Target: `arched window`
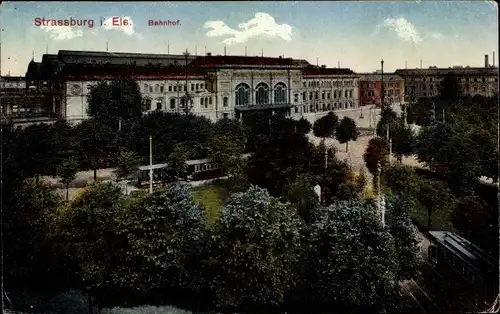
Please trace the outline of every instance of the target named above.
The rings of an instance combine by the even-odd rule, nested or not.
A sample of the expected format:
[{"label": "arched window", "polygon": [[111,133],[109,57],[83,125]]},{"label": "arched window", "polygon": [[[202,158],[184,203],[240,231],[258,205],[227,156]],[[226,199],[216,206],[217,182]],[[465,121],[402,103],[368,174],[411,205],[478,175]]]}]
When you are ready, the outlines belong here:
[{"label": "arched window", "polygon": [[176,107],[176,100],[175,98],[171,98],[170,101],[170,109],[175,109]]},{"label": "arched window", "polygon": [[204,107],[204,98],[202,98],[201,97],[200,102],[201,107]]},{"label": "arched window", "polygon": [[235,89],[235,105],[238,106],[248,106],[250,103],[250,88],[247,84],[243,83],[240,83]]},{"label": "arched window", "polygon": [[259,105],[265,105],[269,103],[269,88],[267,84],[263,83],[259,83],[256,88],[256,93],[255,91],[256,99],[256,104]]},{"label": "arched window", "polygon": [[279,104],[287,103],[286,102],[286,85],[283,83],[277,83],[274,88],[274,103]]},{"label": "arched window", "polygon": [[228,106],[228,97],[223,97],[223,106],[226,107]]}]

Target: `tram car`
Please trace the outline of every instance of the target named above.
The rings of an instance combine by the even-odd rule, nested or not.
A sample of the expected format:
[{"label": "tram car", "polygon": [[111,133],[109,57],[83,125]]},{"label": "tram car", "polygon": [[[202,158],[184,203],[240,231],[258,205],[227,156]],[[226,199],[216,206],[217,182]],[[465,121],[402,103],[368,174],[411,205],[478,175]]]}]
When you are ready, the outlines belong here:
[{"label": "tram car", "polygon": [[[212,179],[224,176],[221,169],[220,165],[208,159],[198,159],[196,160],[190,160],[186,161],[186,166],[187,170],[186,177],[187,181],[195,181]],[[171,169],[167,163],[159,164],[152,165],[153,173],[153,185],[161,185],[170,183],[180,179],[186,179],[184,178],[179,178],[173,169]],[[150,166],[140,166],[137,175],[138,187],[144,187],[149,185],[149,180]],[[244,154],[241,158],[247,159],[251,154]]]},{"label": "tram car", "polygon": [[456,233],[447,231],[429,231],[430,244],[428,254],[429,261],[441,275],[461,291],[473,298],[479,304],[491,304],[496,298],[499,292],[499,266],[498,261],[494,259],[468,240]]}]

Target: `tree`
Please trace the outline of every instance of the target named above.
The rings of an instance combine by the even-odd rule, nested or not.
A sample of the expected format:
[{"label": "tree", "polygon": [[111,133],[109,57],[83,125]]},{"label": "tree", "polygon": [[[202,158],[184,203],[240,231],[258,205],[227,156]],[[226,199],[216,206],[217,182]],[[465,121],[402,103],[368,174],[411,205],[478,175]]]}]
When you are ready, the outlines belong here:
[{"label": "tree", "polygon": [[78,172],[78,162],[73,158],[69,158],[61,163],[57,169],[57,174],[60,178],[61,182],[65,185],[66,189],[66,201],[68,201],[69,197],[69,184],[74,180],[75,180],[77,172]]},{"label": "tree", "polygon": [[116,134],[106,125],[101,124],[99,121],[91,119],[83,122],[77,126],[75,131],[78,139],[78,155],[80,158],[80,162],[85,168],[94,170],[94,182],[97,178],[97,170],[110,165],[113,160],[116,156]]},{"label": "tree", "polygon": [[376,131],[377,136],[385,138],[387,133],[387,127],[392,128],[393,125],[397,123],[397,115],[393,109],[389,106],[384,106],[382,110],[381,111],[381,117],[377,124]]},{"label": "tree", "polygon": [[420,256],[419,241],[417,237],[418,230],[416,228],[413,224],[409,215],[409,211],[413,205],[412,201],[408,201],[401,197],[388,196],[386,200],[386,224],[389,229],[389,231],[395,241],[396,254],[399,261],[399,270],[398,275],[399,281],[412,279],[418,275],[421,263],[423,262]]},{"label": "tree", "polygon": [[314,125],[313,126],[313,134],[317,137],[323,138],[324,139],[328,137],[332,137],[335,135],[335,131],[338,124],[338,118],[336,114],[330,111],[327,115],[315,121]]},{"label": "tree", "polygon": [[319,204],[319,200],[317,195],[314,190],[315,183],[313,179],[306,175],[301,175],[292,183],[287,187],[286,192],[286,199],[290,202],[296,207],[299,214],[304,220],[304,221],[308,222],[310,218]]},{"label": "tree", "polygon": [[209,158],[215,163],[219,164],[221,171],[221,175],[228,174],[232,168],[238,160],[244,149],[244,142],[240,142],[233,140],[235,139],[228,135],[219,135],[212,138],[210,142],[210,148]]},{"label": "tree", "polygon": [[309,307],[313,304],[325,306],[339,308],[347,312],[375,312],[394,311],[400,300],[401,295],[398,283],[399,261],[394,239],[388,231],[384,229],[380,221],[379,215],[372,205],[360,199],[353,199],[318,209],[309,228],[309,233],[306,269],[306,285]]},{"label": "tree", "polygon": [[458,105],[458,102],[462,96],[462,89],[458,80],[455,76],[450,74],[446,75],[440,83],[439,94],[438,99],[442,102],[447,103],[449,107],[453,106]]},{"label": "tree", "polygon": [[424,179],[419,182],[417,189],[417,196],[419,201],[427,210],[427,229],[431,231],[432,225],[432,215],[438,212],[444,213],[448,212],[451,213],[456,203],[456,200],[450,189],[448,187],[445,182],[439,180],[431,179]]},{"label": "tree", "polygon": [[410,126],[406,126],[402,124],[396,124],[392,130],[390,135],[392,140],[392,152],[396,155],[397,159],[401,164],[402,160],[402,156],[409,156],[413,154],[414,150],[415,140],[415,136],[413,131]]},{"label": "tree", "polygon": [[307,134],[310,132],[312,127],[310,122],[306,119],[302,117],[302,118],[297,121],[296,127],[296,131],[299,133],[303,134]]},{"label": "tree", "polygon": [[493,255],[498,252],[498,241],[496,240],[498,237],[498,212],[492,208],[489,208],[485,201],[475,194],[462,197],[458,202],[456,207],[453,212],[453,218],[452,218],[454,227],[465,236]]},{"label": "tree", "polygon": [[385,139],[378,137],[370,139],[366,150],[363,156],[366,166],[369,171],[372,175],[376,174],[378,170],[378,166],[383,167],[385,166],[388,160],[388,154],[389,152],[388,145]]},{"label": "tree", "polygon": [[236,193],[230,196],[222,211],[211,246],[212,258],[209,285],[216,299],[216,306],[224,308],[232,308],[244,305],[276,306],[283,302],[286,294],[296,283],[297,279],[295,271],[301,246],[301,221],[295,210],[288,204],[284,204],[272,197],[263,189],[254,186],[244,193]]},{"label": "tree", "polygon": [[138,166],[140,162],[140,157],[134,152],[124,150],[126,151],[121,151],[117,161],[117,167],[115,171],[117,178],[122,179],[128,179],[131,175],[135,174],[138,169]]},{"label": "tree", "polygon": [[188,148],[187,148],[182,144],[178,144],[174,146],[174,150],[170,153],[168,157],[167,162],[170,168],[175,172],[177,176],[181,178],[186,179],[187,171],[187,166],[186,162],[190,159],[191,154]]},{"label": "tree", "polygon": [[88,112],[89,116],[106,124],[114,130],[118,130],[120,122],[128,122],[142,118],[143,106],[141,92],[138,84],[134,79],[124,77],[111,81],[110,83],[103,81],[99,82],[91,88],[88,100]]},{"label": "tree", "polygon": [[125,253],[129,251],[127,236],[119,234],[118,223],[123,217],[122,205],[123,200],[120,188],[112,183],[106,184],[94,184],[87,187],[86,191],[72,202],[69,207],[59,212],[59,215],[55,216],[57,220],[54,238],[59,240],[59,245],[79,268],[77,273],[81,279],[79,287],[84,289],[92,296],[96,297],[101,305],[106,299],[111,303],[110,291],[119,291],[126,281],[133,277],[129,275],[131,267],[125,267],[127,262]]},{"label": "tree", "polygon": [[159,291],[164,289],[172,293],[175,289],[194,288],[201,288],[190,286],[196,282],[195,277],[200,274],[194,268],[190,268],[196,260],[197,254],[202,251],[199,246],[205,241],[205,218],[204,209],[192,200],[191,193],[189,186],[181,183],[175,183],[143,199],[130,208],[127,217],[127,222],[123,231],[127,236],[133,248],[128,253],[130,258],[136,261],[139,265],[143,265],[137,283],[144,291]]},{"label": "tree", "polygon": [[357,140],[359,133],[357,129],[356,124],[354,120],[348,117],[344,117],[340,122],[336,129],[336,135],[337,139],[341,144],[345,143],[346,145],[346,152],[348,152],[348,142],[352,140],[353,141]]},{"label": "tree", "polygon": [[[10,199],[3,198],[2,206],[3,214],[2,221],[4,249],[3,253],[5,274],[3,279],[6,290],[14,293],[23,290],[48,292],[47,289],[57,289],[61,287],[57,284],[63,281],[64,275],[61,269],[55,269],[56,263],[60,256],[57,252],[52,250],[52,243],[48,242],[47,233],[48,229],[45,219],[45,212],[58,207],[60,200],[53,188],[41,182],[36,182],[29,178],[19,186]],[[45,284],[49,279],[51,283],[50,288]]]}]

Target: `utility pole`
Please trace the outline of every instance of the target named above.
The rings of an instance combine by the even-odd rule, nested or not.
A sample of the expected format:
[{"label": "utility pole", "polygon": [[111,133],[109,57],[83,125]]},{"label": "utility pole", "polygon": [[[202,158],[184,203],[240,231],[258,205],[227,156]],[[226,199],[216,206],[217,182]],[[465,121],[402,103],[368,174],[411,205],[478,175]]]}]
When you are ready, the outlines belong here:
[{"label": "utility pole", "polygon": [[152,194],[153,192],[153,164],[152,147],[152,136],[149,137],[150,143],[150,168],[149,175],[150,179],[149,186],[149,193]]},{"label": "utility pole", "polygon": [[381,63],[381,108],[382,110],[385,104],[385,95],[384,78],[384,67],[383,69],[384,64],[384,60],[382,58]]},{"label": "utility pole", "polygon": [[189,53],[187,49],[186,50],[183,54],[185,58],[185,103],[185,111],[186,115],[190,112],[191,106],[190,96],[188,90],[188,58],[190,54]]},{"label": "utility pole", "polygon": [[445,108],[442,109],[443,121],[443,125],[445,122]]},{"label": "utility pole", "polygon": [[[0,282],[0,300],[1,298],[0,309],[1,313],[5,313],[4,298],[4,245],[3,222],[3,206],[0,206],[0,238],[1,236],[0,243],[0,257],[1,261],[0,270],[1,275]],[[1,56],[1,50],[2,52],[1,45],[2,41],[1,39],[3,30],[0,23],[0,77],[2,73],[1,70],[1,63],[2,65]],[[0,183],[2,186],[2,192],[3,190],[3,167],[0,167],[0,174],[1,179]],[[0,145],[1,156],[3,156],[3,145]],[[4,109],[0,108],[2,111],[2,118],[4,114]]]}]

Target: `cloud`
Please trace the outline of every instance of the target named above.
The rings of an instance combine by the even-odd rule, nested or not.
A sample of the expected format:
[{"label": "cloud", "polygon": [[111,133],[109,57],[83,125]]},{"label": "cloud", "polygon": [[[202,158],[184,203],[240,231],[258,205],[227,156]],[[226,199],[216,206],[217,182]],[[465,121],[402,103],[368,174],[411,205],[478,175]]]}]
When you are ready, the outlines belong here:
[{"label": "cloud", "polygon": [[439,39],[444,39],[445,36],[442,34],[438,32],[434,32],[436,33],[432,33],[431,36],[432,38]]},{"label": "cloud", "polygon": [[78,37],[82,37],[83,33],[81,29],[72,28],[71,26],[40,26],[40,30],[41,29],[48,33],[51,38],[58,41],[59,40],[69,40]]},{"label": "cloud", "polygon": [[408,21],[404,18],[392,19],[394,18],[388,18],[383,21],[383,26],[390,28],[395,31],[398,36],[402,39],[406,41],[414,41],[412,42],[417,43],[422,40],[419,33],[416,28],[412,23]]},{"label": "cloud", "polygon": [[223,43],[229,45],[237,43],[243,43],[253,37],[257,37],[276,38],[290,41],[292,37],[292,27],[287,24],[277,24],[274,18],[270,15],[266,13],[256,13],[254,17],[247,22],[242,23],[238,25],[239,30],[230,28],[222,21],[208,21],[204,24],[204,28],[210,29],[205,35],[209,37],[216,37],[223,36],[230,37],[223,40]]},{"label": "cloud", "polygon": [[[131,36],[135,34],[138,38],[142,38],[143,37],[139,34],[135,32],[133,20],[128,16],[124,16],[124,17],[111,17],[106,19],[102,21],[102,28],[109,31],[110,30],[121,31],[127,35]],[[113,19],[115,19],[115,23],[113,23]],[[120,23],[120,18],[121,18],[122,23],[121,21]]]}]

